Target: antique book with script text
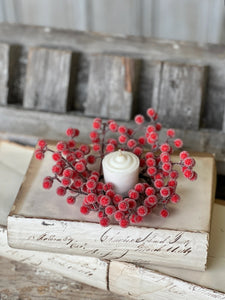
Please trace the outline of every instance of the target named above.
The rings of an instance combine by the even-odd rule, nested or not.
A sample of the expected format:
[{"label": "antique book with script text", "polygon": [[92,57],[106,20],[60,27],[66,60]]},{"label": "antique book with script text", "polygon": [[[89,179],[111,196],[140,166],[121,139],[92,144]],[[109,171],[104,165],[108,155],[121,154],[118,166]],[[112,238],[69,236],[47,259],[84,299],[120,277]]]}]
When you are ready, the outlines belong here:
[{"label": "antique book with script text", "polygon": [[[105,290],[108,289],[115,293],[133,297],[136,299],[188,299],[225,299],[225,287],[224,283],[225,269],[225,223],[224,218],[225,210],[225,206],[223,202],[214,204],[208,257],[207,270],[203,272],[199,271],[185,270],[152,265],[148,269],[128,263],[113,261],[106,261],[91,257],[51,253],[40,251],[34,251],[10,248],[7,243],[7,235],[6,222],[9,211],[21,183],[32,153],[32,149],[3,141],[0,145],[0,209],[1,213],[0,224],[0,255],[15,260],[21,261],[27,264],[35,266],[55,272],[64,276]],[[3,180],[7,177],[7,183]]]},{"label": "antique book with script text", "polygon": [[63,197],[57,196],[54,187],[50,190],[43,190],[42,185],[43,178],[50,174],[53,163],[51,154],[47,153],[44,160],[38,161],[33,157],[24,181],[8,218],[8,242],[11,247],[60,253],[96,257],[102,259],[122,261],[148,265],[157,265],[198,270],[205,270],[208,250],[212,202],[214,198],[215,182],[215,163],[213,155],[203,154],[193,154],[196,161],[196,170],[198,174],[198,181],[191,182],[180,176],[177,191],[181,198],[180,204],[170,205],[170,216],[165,219],[159,216],[157,210],[144,219],[140,226],[130,226],[124,229],[115,224],[105,228],[99,225],[94,211],[86,216],[82,215],[79,209],[83,195],[80,195],[73,206],[67,204]]}]

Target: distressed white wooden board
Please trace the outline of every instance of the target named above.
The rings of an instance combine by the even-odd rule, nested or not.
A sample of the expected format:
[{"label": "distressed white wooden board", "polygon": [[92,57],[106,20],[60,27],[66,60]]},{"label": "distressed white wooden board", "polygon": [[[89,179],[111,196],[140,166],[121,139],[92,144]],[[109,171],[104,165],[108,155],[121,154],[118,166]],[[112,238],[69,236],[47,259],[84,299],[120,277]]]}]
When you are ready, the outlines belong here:
[{"label": "distressed white wooden board", "polygon": [[114,261],[110,263],[109,276],[109,287],[110,291],[142,300],[161,300],[165,299],[172,300],[176,299],[180,300],[187,299],[185,300],[193,299],[202,300],[225,299],[225,294],[218,292],[192,284],[183,281],[166,275],[144,269],[131,264],[123,263]]},{"label": "distressed white wooden board", "polygon": [[[43,162],[33,160],[26,177],[27,178],[19,194],[8,219],[8,234],[10,246],[21,248],[91,256],[107,259],[119,259],[125,261],[140,263],[144,262],[202,270],[205,268],[208,244],[208,234],[210,226],[211,204],[214,194],[214,160],[212,156],[194,157],[198,160],[196,169],[199,174],[199,181],[192,183],[180,177],[178,192],[183,199],[178,205],[170,207],[171,216],[165,220],[159,216],[157,211],[144,221],[139,228],[131,226],[125,230],[116,225],[105,228],[96,223],[96,217],[95,213],[85,216],[79,213],[80,199],[77,199],[76,204],[72,207],[66,204],[62,198],[56,195],[54,190],[46,191],[41,189],[42,181],[45,176],[49,174],[52,164],[51,155],[47,154]],[[204,172],[206,167],[209,173]]]}]

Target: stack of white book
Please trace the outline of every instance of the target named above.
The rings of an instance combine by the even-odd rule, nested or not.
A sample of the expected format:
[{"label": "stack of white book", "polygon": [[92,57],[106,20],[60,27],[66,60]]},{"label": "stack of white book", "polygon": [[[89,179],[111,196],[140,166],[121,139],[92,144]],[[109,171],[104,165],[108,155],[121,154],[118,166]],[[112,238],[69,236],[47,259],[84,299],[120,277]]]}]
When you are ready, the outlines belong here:
[{"label": "stack of white book", "polygon": [[[76,207],[68,207],[65,201],[55,195],[54,191],[42,191],[41,184],[43,177],[47,175],[51,167],[50,160],[46,159],[41,163],[37,161],[32,161],[16,200],[8,217],[8,242],[14,249],[8,246],[5,226],[8,213],[18,190],[31,155],[31,149],[7,143],[1,143],[0,147],[1,165],[1,178],[7,175],[8,180],[6,185],[2,184],[1,203],[1,235],[0,254],[15,259],[22,260],[31,264],[38,262],[40,266],[76,280],[103,289],[108,289],[113,292],[141,299],[180,299],[186,297],[186,299],[225,299],[225,235],[225,206],[218,204],[214,204],[210,241],[208,250],[208,241],[210,229],[211,204],[213,199],[215,186],[214,181],[215,176],[214,159],[209,155],[196,156],[199,178],[192,186],[190,190],[186,182],[181,179],[180,186],[183,195],[182,200],[171,213],[171,217],[165,221],[155,216],[140,227],[131,227],[123,230],[114,225],[103,229],[95,221],[95,216],[91,216],[86,220],[78,214]],[[23,168],[16,164],[19,160]],[[17,250],[20,248],[30,250]],[[20,160],[16,155],[21,155]]]}]

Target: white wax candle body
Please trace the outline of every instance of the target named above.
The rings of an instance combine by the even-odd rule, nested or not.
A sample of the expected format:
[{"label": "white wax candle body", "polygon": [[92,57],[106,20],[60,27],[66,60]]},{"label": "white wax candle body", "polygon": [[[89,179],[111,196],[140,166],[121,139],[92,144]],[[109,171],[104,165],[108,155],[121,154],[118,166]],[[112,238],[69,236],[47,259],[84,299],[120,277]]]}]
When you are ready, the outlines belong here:
[{"label": "white wax candle body", "polygon": [[139,173],[139,166],[140,162],[138,157],[134,154],[130,152],[124,151],[118,150],[120,151],[113,152],[105,156],[102,162],[104,179],[106,183],[111,182],[114,186],[114,190],[119,194],[126,196],[128,191],[135,186],[138,181]]}]

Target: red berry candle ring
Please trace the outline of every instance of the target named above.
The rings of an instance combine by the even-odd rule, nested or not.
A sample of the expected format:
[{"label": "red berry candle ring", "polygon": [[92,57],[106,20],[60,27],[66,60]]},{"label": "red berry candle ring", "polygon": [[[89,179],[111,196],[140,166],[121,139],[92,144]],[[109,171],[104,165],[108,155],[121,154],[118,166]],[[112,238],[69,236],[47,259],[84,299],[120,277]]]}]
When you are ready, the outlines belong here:
[{"label": "red berry candle ring", "polygon": [[[173,162],[171,155],[175,149],[182,148],[183,144],[182,140],[175,137],[175,129],[168,129],[166,139],[163,143],[159,141],[159,133],[162,127],[158,120],[158,116],[153,108],[148,108],[146,121],[143,115],[137,115],[134,120],[137,127],[131,129],[124,125],[119,125],[113,120],[105,121],[96,117],[93,122],[93,129],[89,134],[93,146],[84,144],[80,145],[75,139],[80,133],[78,129],[68,128],[66,132],[69,141],[59,141],[56,146],[56,150],[51,150],[43,139],[39,141],[35,154],[36,158],[40,160],[44,158],[46,150],[51,152],[54,163],[51,176],[46,176],[43,180],[43,189],[49,189],[54,186],[54,182],[58,182],[56,189],[58,195],[66,198],[65,205],[74,205],[79,194],[83,194],[83,200],[80,206],[80,212],[86,215],[92,211],[96,212],[101,226],[107,226],[111,223],[117,222],[122,227],[126,227],[130,224],[140,223],[146,215],[151,214],[155,207],[160,207],[160,216],[164,218],[168,217],[169,213],[168,207],[169,203],[178,203],[181,197],[176,193],[178,173],[178,167],[185,177],[192,181],[197,179],[197,174],[193,169],[195,161],[185,149],[179,153],[179,162]],[[117,138],[109,136],[112,133],[117,134]]]}]

